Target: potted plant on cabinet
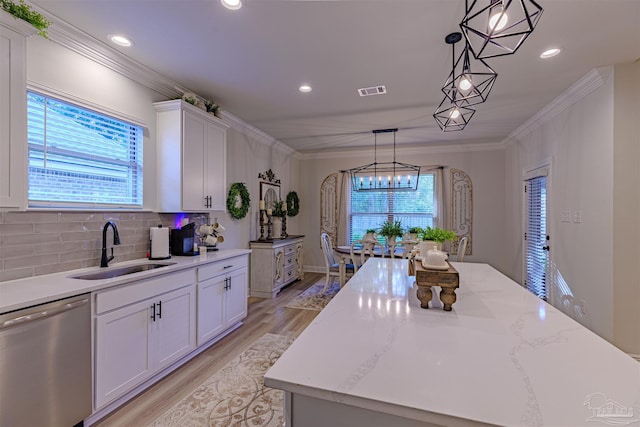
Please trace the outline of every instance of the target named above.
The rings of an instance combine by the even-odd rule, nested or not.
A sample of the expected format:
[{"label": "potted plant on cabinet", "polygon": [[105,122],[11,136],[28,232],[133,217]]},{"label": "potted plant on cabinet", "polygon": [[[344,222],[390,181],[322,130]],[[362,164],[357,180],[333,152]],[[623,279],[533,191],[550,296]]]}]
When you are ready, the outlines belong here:
[{"label": "potted plant on cabinet", "polygon": [[273,216],[273,234],[276,239],[282,237],[282,220],[286,214],[286,210],[285,206],[284,201],[275,201],[273,205],[272,218]]},{"label": "potted plant on cabinet", "polygon": [[387,247],[391,248],[395,245],[397,238],[403,236],[403,229],[400,221],[392,221],[386,220],[382,225],[379,232],[381,236],[385,237],[387,243]]},{"label": "potted plant on cabinet", "polygon": [[424,232],[424,230],[420,227],[410,227],[404,235],[403,234],[402,240],[406,242],[418,242],[420,239],[420,234]]}]

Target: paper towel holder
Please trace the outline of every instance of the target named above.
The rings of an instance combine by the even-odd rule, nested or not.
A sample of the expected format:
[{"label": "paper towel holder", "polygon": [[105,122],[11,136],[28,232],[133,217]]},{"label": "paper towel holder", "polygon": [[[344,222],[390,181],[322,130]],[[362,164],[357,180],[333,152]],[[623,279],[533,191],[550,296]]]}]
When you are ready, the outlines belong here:
[{"label": "paper towel holder", "polygon": [[[169,228],[163,228],[162,224],[160,224],[156,227],[151,227],[150,231],[149,254],[149,260],[157,260],[170,259],[171,255],[169,247]],[[153,238],[155,233],[156,239]]]}]

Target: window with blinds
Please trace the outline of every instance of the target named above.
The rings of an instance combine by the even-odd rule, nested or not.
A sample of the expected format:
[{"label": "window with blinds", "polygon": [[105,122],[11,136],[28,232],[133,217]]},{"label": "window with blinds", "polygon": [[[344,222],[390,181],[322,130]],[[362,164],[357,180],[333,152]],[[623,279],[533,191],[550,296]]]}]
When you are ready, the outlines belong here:
[{"label": "window with blinds", "polygon": [[548,290],[546,284],[546,276],[548,260],[547,222],[546,176],[540,176],[526,181],[525,188],[525,196],[527,208],[526,212],[527,216],[527,225],[525,239],[526,276],[525,281],[526,288],[539,297],[546,300],[548,295]]},{"label": "window with blinds", "polygon": [[28,154],[29,206],[135,208],[143,207],[143,163],[142,159],[143,131],[141,127],[94,111],[37,93],[29,91],[27,95],[28,105]]},{"label": "window with blinds", "polygon": [[352,189],[350,197],[349,243],[360,240],[368,229],[379,229],[385,220],[401,221],[402,227],[406,230],[411,227],[433,227],[434,215],[436,204],[434,189],[435,174],[421,174],[419,180],[417,191],[401,192],[369,191],[359,192]]}]

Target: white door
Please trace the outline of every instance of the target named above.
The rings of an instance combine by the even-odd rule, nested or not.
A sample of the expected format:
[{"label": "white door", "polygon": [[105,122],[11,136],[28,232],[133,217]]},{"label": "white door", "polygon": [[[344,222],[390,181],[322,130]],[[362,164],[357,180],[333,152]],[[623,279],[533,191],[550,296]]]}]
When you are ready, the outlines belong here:
[{"label": "white door", "polygon": [[192,350],[196,348],[195,329],[195,284],[159,296],[153,299],[156,306],[155,311],[156,318],[152,325],[155,349],[154,356],[154,369],[158,370],[167,366]]},{"label": "white door", "polygon": [[230,326],[242,320],[247,315],[247,289],[248,285],[247,274],[247,269],[244,268],[230,273],[227,280],[226,301],[226,326]]},{"label": "white door", "polygon": [[226,130],[215,123],[207,123],[206,134],[207,141],[206,152],[206,162],[204,171],[205,175],[205,186],[206,196],[210,197],[209,203],[210,203],[209,209],[219,211],[226,211]]},{"label": "white door", "polygon": [[524,283],[526,288],[539,297],[546,300],[549,292],[547,272],[549,264],[550,239],[548,227],[547,169],[544,169],[525,180],[525,212],[524,257],[525,272]]},{"label": "white door", "polygon": [[197,327],[198,345],[201,345],[218,335],[225,329],[224,306],[226,275],[220,275],[203,281],[198,284],[198,318]]},{"label": "white door", "polygon": [[206,122],[201,118],[184,111],[183,114],[183,140],[182,187],[182,209],[187,210],[202,211],[205,207],[205,182],[204,177],[206,160],[204,156],[205,154]]},{"label": "white door", "polygon": [[153,374],[151,353],[150,336],[151,325],[150,310],[151,302],[147,300],[96,317],[96,359],[95,372],[96,407],[99,408],[128,391]]}]

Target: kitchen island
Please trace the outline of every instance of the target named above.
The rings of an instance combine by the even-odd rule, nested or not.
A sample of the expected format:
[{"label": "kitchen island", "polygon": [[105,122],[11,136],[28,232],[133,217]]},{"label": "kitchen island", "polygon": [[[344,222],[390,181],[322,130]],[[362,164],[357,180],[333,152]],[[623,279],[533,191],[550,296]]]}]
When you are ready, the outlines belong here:
[{"label": "kitchen island", "polygon": [[595,426],[598,422],[637,425],[640,408],[640,364],[632,358],[486,264],[452,263],[460,275],[460,285],[452,311],[444,311],[438,297],[433,298],[429,309],[420,308],[413,277],[407,275],[407,260],[370,259],[335,297],[265,375],[265,385],[285,390],[285,407],[286,426],[293,427],[485,426]]}]

